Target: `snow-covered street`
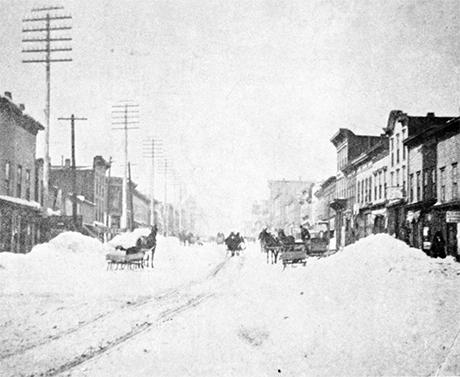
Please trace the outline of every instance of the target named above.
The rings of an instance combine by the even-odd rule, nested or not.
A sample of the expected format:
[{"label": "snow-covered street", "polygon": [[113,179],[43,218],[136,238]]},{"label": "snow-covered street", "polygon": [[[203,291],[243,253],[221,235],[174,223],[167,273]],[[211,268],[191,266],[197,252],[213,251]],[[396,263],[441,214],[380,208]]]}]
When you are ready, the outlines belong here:
[{"label": "snow-covered street", "polygon": [[430,259],[422,252],[383,234],[368,237],[327,258],[309,258],[307,266],[288,267],[283,271],[282,265],[268,265],[258,245],[251,244],[241,257],[229,258],[224,247],[216,245],[181,247],[176,239],[159,237],[154,269],[106,271],[105,262],[106,245],[75,233],[64,233],[47,244],[38,246],[28,255],[0,253],[0,278],[2,309],[0,320],[0,376],[56,375],[83,376],[266,376],[274,375],[317,376],[460,375],[459,302],[460,265],[452,259]]}]

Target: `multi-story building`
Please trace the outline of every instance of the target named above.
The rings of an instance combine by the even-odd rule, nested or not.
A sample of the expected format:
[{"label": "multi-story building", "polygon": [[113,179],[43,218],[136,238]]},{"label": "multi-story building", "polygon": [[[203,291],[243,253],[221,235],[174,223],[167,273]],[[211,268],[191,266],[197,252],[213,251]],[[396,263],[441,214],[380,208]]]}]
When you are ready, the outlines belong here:
[{"label": "multi-story building", "polygon": [[276,181],[269,181],[270,196],[269,203],[269,214],[270,226],[276,229],[282,229],[288,234],[294,234],[298,232],[298,228],[301,222],[301,205],[303,198],[302,192],[306,191],[311,193],[311,187],[315,184],[310,181],[294,181],[278,180]]},{"label": "multi-story building", "polygon": [[337,247],[342,247],[354,241],[352,235],[352,213],[355,202],[356,190],[356,171],[350,163],[364,152],[379,143],[386,137],[382,136],[356,135],[350,130],[342,127],[330,140],[337,150],[336,197],[330,206],[336,211],[336,233]]},{"label": "multi-story building", "polygon": [[77,167],[75,173],[76,177],[75,188],[75,194],[73,186],[73,170],[70,164],[70,160],[67,159],[64,166],[52,166],[50,172],[50,192],[56,196],[50,200],[54,211],[60,211],[62,216],[67,217],[73,215],[73,201],[75,200],[77,204],[77,215],[82,217],[83,228],[92,235],[98,234],[100,227],[106,223],[107,209],[107,188],[106,173],[110,165],[102,156],[94,156],[92,167]]},{"label": "multi-story building", "polygon": [[38,202],[34,201],[36,192],[39,193],[40,187],[36,187],[38,181],[36,167],[36,138],[39,131],[44,129],[42,125],[24,113],[25,108],[22,104],[18,106],[12,102],[11,93],[6,92],[4,97],[0,97],[0,233],[0,251],[7,251],[17,253],[25,253],[30,251],[33,246],[40,241],[41,236],[40,232],[41,206]]},{"label": "multi-story building", "polygon": [[[407,215],[405,209],[409,188],[408,176],[408,145],[404,143],[408,138],[413,138],[419,134],[423,133],[433,126],[445,123],[453,118],[451,117],[436,117],[434,113],[429,113],[425,116],[409,116],[400,110],[394,110],[390,112],[387,127],[383,129],[390,140],[389,150],[390,154],[390,163],[388,169],[389,180],[388,191],[388,209],[389,233],[402,238],[401,231],[407,228]],[[409,220],[412,221],[413,214],[409,213]],[[431,179],[437,179],[434,175]],[[415,175],[415,181],[418,175]]]},{"label": "multi-story building", "polygon": [[356,158],[351,164],[356,172],[356,199],[353,208],[354,221],[351,238],[355,240],[365,237],[371,234],[386,232],[388,223],[386,206],[387,200],[387,174],[389,158],[388,142],[388,138],[383,138],[379,143]]},{"label": "multi-story building", "polygon": [[[128,194],[127,223],[128,229],[132,229],[139,227],[151,225],[151,201],[146,196],[136,189],[137,185],[136,183],[128,181]],[[108,183],[108,205],[107,209],[108,223],[108,227],[116,232],[120,231],[121,217],[123,208],[122,195],[123,178],[119,177],[110,177],[107,179]],[[159,210],[159,203],[156,202],[155,210]]]}]

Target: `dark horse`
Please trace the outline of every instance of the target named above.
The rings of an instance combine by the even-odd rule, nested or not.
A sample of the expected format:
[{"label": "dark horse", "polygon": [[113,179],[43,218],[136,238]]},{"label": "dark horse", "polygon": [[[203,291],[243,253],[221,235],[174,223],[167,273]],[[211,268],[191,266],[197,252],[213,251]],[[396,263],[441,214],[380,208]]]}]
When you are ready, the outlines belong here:
[{"label": "dark horse", "polygon": [[279,239],[267,231],[267,228],[264,228],[259,235],[260,242],[262,251],[267,253],[267,262],[268,264],[271,257],[272,263],[277,263],[277,260],[281,245],[282,245]]},{"label": "dark horse", "polygon": [[158,233],[157,225],[153,226],[149,235],[147,236],[141,236],[137,241],[136,248],[144,253],[144,263],[148,267],[153,268],[153,261],[154,255],[156,248],[157,243],[156,241],[157,231]]}]

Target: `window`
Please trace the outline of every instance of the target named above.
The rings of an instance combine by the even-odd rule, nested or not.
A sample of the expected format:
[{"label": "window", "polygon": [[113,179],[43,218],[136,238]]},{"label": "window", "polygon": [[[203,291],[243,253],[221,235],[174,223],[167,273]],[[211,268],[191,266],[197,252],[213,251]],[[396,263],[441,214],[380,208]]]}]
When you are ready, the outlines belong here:
[{"label": "window", "polygon": [[30,178],[31,180],[30,170],[28,169],[26,170],[25,185],[25,196],[26,200],[30,200],[30,182],[31,184]]},{"label": "window", "polygon": [[429,198],[428,192],[429,182],[429,172],[426,168],[423,172],[423,198],[425,199]]},{"label": "window", "polygon": [[396,186],[399,187],[400,181],[400,169],[397,169],[396,172]]},{"label": "window", "polygon": [[440,169],[440,198],[441,202],[445,202],[446,198],[445,187],[446,182],[445,181],[445,167],[441,168]]},{"label": "window", "polygon": [[458,192],[458,165],[459,164],[456,163],[452,164],[452,199],[457,199],[459,195]]},{"label": "window", "polygon": [[17,190],[16,195],[19,199],[21,197],[22,189],[22,166],[20,165],[18,165],[17,172]]},{"label": "window", "polygon": [[357,197],[357,202],[360,203],[360,188],[361,184],[359,180],[357,186],[358,190]]},{"label": "window", "polygon": [[390,187],[394,187],[394,172],[391,172],[390,175]]},{"label": "window", "polygon": [[377,176],[375,176],[374,183],[374,201],[378,199],[378,183]]},{"label": "window", "polygon": [[9,196],[11,195],[11,167],[9,162],[6,162],[5,167],[5,181],[6,195]]},{"label": "window", "polygon": [[380,170],[379,175],[379,199],[382,199],[382,173]]},{"label": "window", "polygon": [[416,174],[417,193],[416,201],[420,201],[421,199],[421,173],[419,170]]},{"label": "window", "polygon": [[371,203],[372,199],[372,177],[369,177],[369,187],[368,185],[369,191],[369,200]]},{"label": "window", "polygon": [[398,133],[396,136],[396,163],[399,164],[400,162],[400,136]]},{"label": "window", "polygon": [[[403,145],[402,150],[403,155],[402,158],[404,162],[406,158],[406,146]],[[404,128],[402,131],[402,141],[404,141],[406,137],[405,135],[406,131]]]},{"label": "window", "polygon": [[409,201],[412,202],[414,201],[414,175],[412,174],[410,174],[409,183],[410,186]]},{"label": "window", "polygon": [[405,195],[404,192],[405,194],[406,186],[406,168],[404,165],[402,168],[402,178],[401,176],[402,183],[402,187],[403,195]]},{"label": "window", "polygon": [[391,165],[393,168],[394,164],[394,139],[392,138],[391,137],[390,142],[391,159]]},{"label": "window", "polygon": [[387,197],[387,182],[386,169],[383,174],[384,186],[384,196],[386,200]]}]

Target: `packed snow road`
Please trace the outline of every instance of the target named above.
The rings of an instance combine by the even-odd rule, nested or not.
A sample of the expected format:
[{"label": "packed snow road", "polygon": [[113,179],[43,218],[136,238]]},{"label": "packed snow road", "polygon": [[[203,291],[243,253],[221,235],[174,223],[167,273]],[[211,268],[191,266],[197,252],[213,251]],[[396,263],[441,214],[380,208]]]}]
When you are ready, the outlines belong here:
[{"label": "packed snow road", "polygon": [[[172,239],[160,239],[155,269],[134,271],[104,271],[102,249],[99,254],[81,252],[82,246],[87,241],[69,233],[27,256],[0,255],[0,283],[2,287],[2,302],[6,304],[0,323],[0,376],[54,375],[69,376],[269,376],[319,376],[460,375],[460,291],[460,265],[452,259],[435,260],[386,235],[371,236],[328,258],[309,260],[306,267],[290,267],[283,271],[282,265],[267,265],[257,245],[251,245],[241,257],[229,258],[224,248],[214,245],[184,248]],[[84,249],[96,249],[97,245],[85,245]]]}]

